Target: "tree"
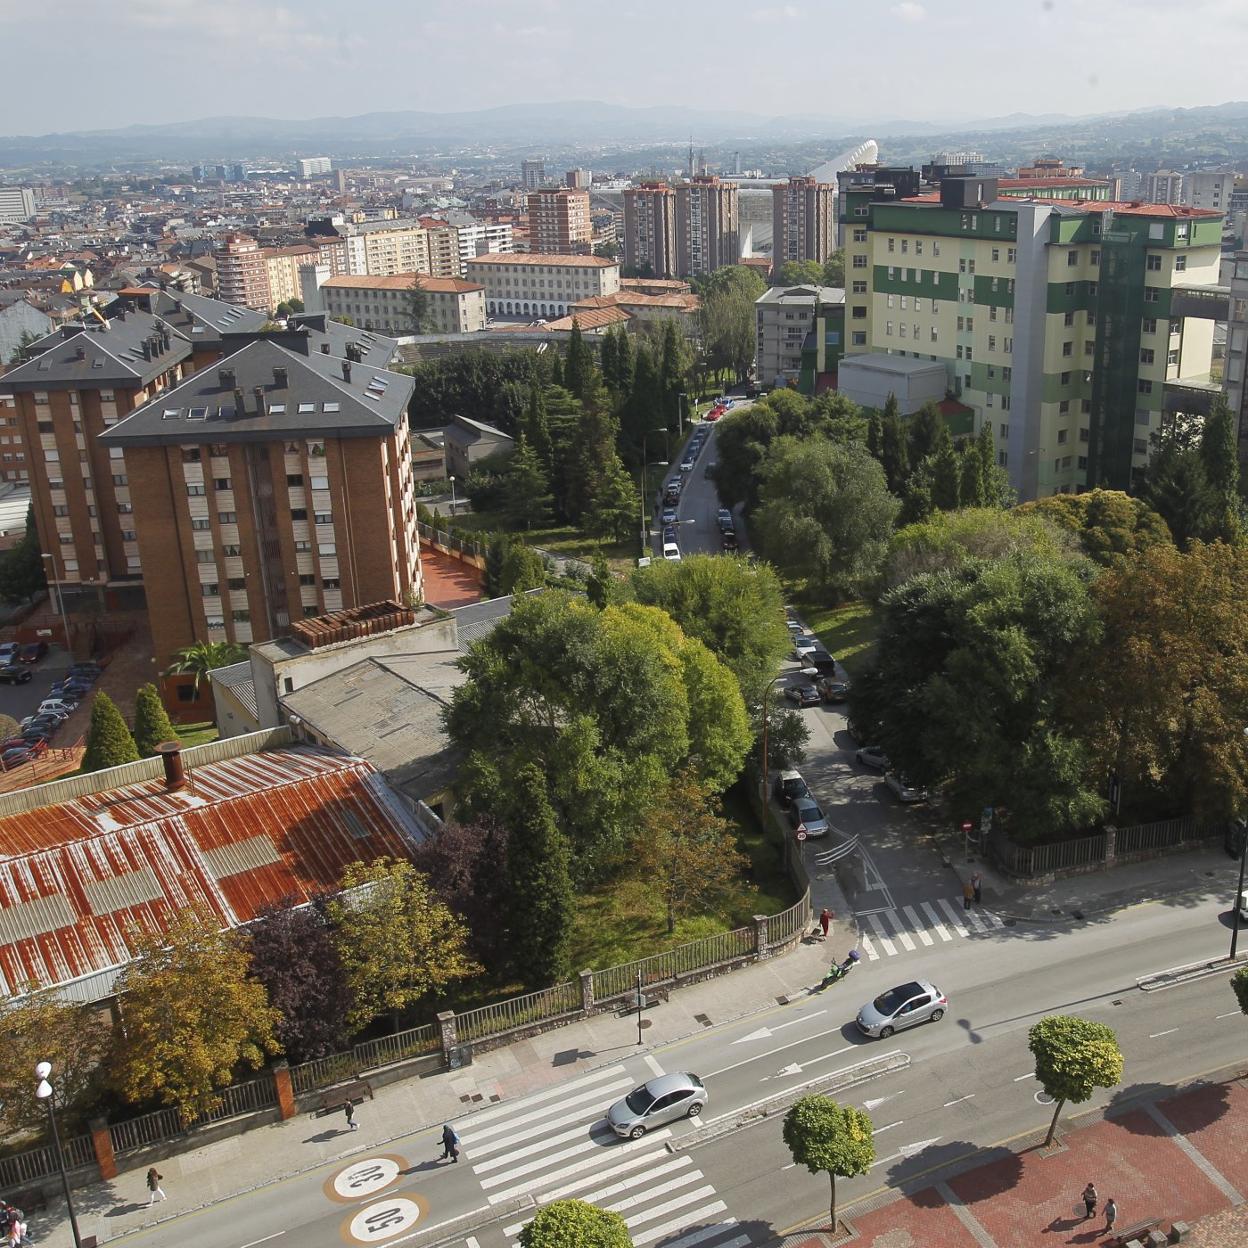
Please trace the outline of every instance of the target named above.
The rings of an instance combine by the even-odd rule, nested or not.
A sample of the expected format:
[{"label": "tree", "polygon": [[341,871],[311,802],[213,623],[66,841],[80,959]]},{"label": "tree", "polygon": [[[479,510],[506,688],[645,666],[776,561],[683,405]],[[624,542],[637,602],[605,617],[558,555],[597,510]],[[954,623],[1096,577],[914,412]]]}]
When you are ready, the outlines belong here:
[{"label": "tree", "polygon": [[307,905],[297,905],[292,897],[262,908],[246,931],[244,946],[251,960],[250,973],[266,990],[270,1004],[279,1013],[274,1035],[291,1062],[305,1062],[341,1051],[349,1043],[350,1031],[345,1022],[351,1011],[352,996],[327,915],[327,900],[320,896]]},{"label": "tree", "polygon": [[909,420],[907,435],[907,454],[910,465],[917,465],[927,457],[936,453],[951,440],[947,424],[934,402],[927,402]]},{"label": "tree", "polygon": [[185,1124],[220,1107],[220,1089],[229,1085],[240,1064],[256,1068],[281,1049],[274,1034],[280,1020],[262,984],[249,975],[250,960],[240,941],[220,929],[216,916],[189,909],[179,912],[165,933],[137,933],[133,936],[135,959],[124,968],[118,982],[123,1029],[110,1070],[120,1093],[137,1105],[154,1097],[167,1105],[176,1105]]},{"label": "tree", "polygon": [[610,601],[615,581],[607,561],[600,549],[594,556],[591,573],[586,583],[586,596],[591,603],[600,609],[608,605]]},{"label": "tree", "polygon": [[662,324],[658,363],[658,387],[661,403],[661,422],[674,434],[679,433],[682,425],[682,405],[686,377],[691,368],[692,358],[687,337],[678,327],[674,318],[666,318]]},{"label": "tree", "polygon": [[731,825],[720,813],[717,797],[686,767],[668,781],[658,801],[641,817],[630,860],[638,878],[660,897],[665,907],[668,935],[674,934],[678,918],[715,910],[733,895],[737,880],[747,861],[737,848]]},{"label": "tree", "polygon": [[829,1174],[831,1192],[830,1223],[833,1232],[836,1227],[836,1177],[856,1177],[866,1173],[874,1163],[873,1124],[868,1114],[852,1106],[839,1104],[824,1095],[811,1094],[799,1098],[786,1113],[783,1126],[783,1137],[796,1165],[804,1165],[812,1175],[823,1171]]},{"label": "tree", "polygon": [[1248,967],[1240,967],[1231,978],[1231,986],[1242,1014],[1248,1015]]},{"label": "tree", "polygon": [[910,471],[910,462],[905,427],[899,413],[899,407],[895,395],[890,393],[886,402],[882,417],[881,448],[881,461],[890,491],[897,495],[901,494]]},{"label": "tree", "polygon": [[0,740],[7,740],[20,734],[20,726],[17,720],[8,715],[0,714]]},{"label": "tree", "polygon": [[203,679],[210,671],[244,661],[248,656],[246,647],[237,643],[227,642],[197,642],[175,651],[175,660],[165,670],[165,674],[190,674],[194,677],[193,688],[197,697]]},{"label": "tree", "polygon": [[706,361],[713,369],[730,371],[740,378],[745,376],[753,362],[756,336],[754,302],[767,289],[763,280],[747,266],[727,266],[712,273],[703,284],[699,323]]},{"label": "tree", "polygon": [[11,1132],[27,1129],[41,1130],[47,1125],[44,1104],[33,1096],[32,1076],[36,1062],[50,1060],[55,1072],[58,1113],[79,1124],[95,1104],[105,1071],[104,1066],[112,1039],[111,1030],[95,1008],[67,1002],[56,992],[29,985],[30,992],[6,998],[0,1006],[0,1121]]},{"label": "tree", "polygon": [[862,446],[841,446],[823,440],[805,443],[789,436],[774,441],[761,468],[760,505],[754,517],[754,530],[766,555],[788,573],[806,577],[823,592],[847,596],[858,592],[877,574],[898,509],[897,501],[889,494],[882,468]]},{"label": "tree", "polygon": [[176,732],[169,718],[155,685],[149,682],[139,687],[136,697],[134,740],[138,754],[142,757],[153,757],[159,744],[177,739]]},{"label": "tree", "polygon": [[790,260],[783,263],[773,281],[773,285],[784,287],[806,285],[823,286],[824,267],[819,262],[812,260]]},{"label": "tree", "polygon": [[578,399],[584,401],[588,395],[595,370],[591,349],[585,344],[582,332],[575,318],[573,318],[566,361],[564,366],[563,383],[567,390]]},{"label": "tree", "polygon": [[618,259],[619,253],[618,244],[613,240],[608,240],[594,245],[593,250],[593,255],[613,260]]},{"label": "tree", "polygon": [[932,502],[935,508],[944,511],[957,510],[961,501],[962,472],[960,458],[951,442],[946,442],[924,462],[930,465]]},{"label": "tree", "polygon": [[1211,435],[1208,460],[1203,450],[1203,434],[1198,425],[1190,419],[1180,418],[1153,438],[1152,456],[1136,493],[1164,519],[1175,542],[1184,551],[1193,540],[1207,541],[1225,535],[1227,516],[1224,496],[1210,479],[1207,463],[1214,457],[1214,444],[1220,440],[1220,422],[1216,419]]},{"label": "tree", "polygon": [[425,288],[424,279],[420,273],[414,273],[406,301],[406,312],[409,324],[409,332],[415,335],[422,334],[428,328],[430,317],[430,302],[428,293]]},{"label": "tree", "polygon": [[596,385],[591,388],[565,457],[566,509],[571,520],[580,521],[592,510],[596,498],[619,463],[616,443],[620,425],[611,411],[609,396],[604,386]]},{"label": "tree", "polygon": [[828,287],[845,288],[845,257],[843,248],[838,248],[832,252],[824,262],[821,284]]},{"label": "tree", "polygon": [[348,865],[342,879],[342,893],[327,904],[327,911],[353,1000],[346,1022],[356,1030],[384,1013],[395,1014],[426,996],[482,970],[466,952],[467,934],[463,923],[431,889],[428,879],[406,861],[378,858],[371,863],[355,862]]},{"label": "tree", "polygon": [[136,761],[140,756],[133,737],[117,707],[102,690],[93,696],[90,724],[81,769],[84,774]]},{"label": "tree", "polygon": [[[661,388],[658,363],[651,348],[643,341],[637,349],[631,386],[619,410],[619,450],[629,464],[639,468],[642,461],[644,435],[648,430],[666,427],[664,416],[664,396]],[[650,442],[651,449],[658,443],[653,437]]]},{"label": "tree", "polygon": [[514,967],[533,989],[562,981],[568,970],[568,952],[574,913],[574,898],[570,873],[570,856],[567,841],[558,829],[541,771],[532,763],[522,767],[515,777],[514,796],[507,819],[509,833],[507,864],[511,898],[506,910]]},{"label": "tree", "polygon": [[527,530],[535,526],[540,527],[549,521],[553,500],[550,490],[548,472],[539,455],[522,433],[511,456],[503,479],[502,502],[503,519],[508,528]]},{"label": "tree", "polygon": [[1241,530],[1240,518],[1238,440],[1238,424],[1223,393],[1219,392],[1212,396],[1210,410],[1203,425],[1200,444],[1200,456],[1210,487],[1216,496],[1220,514],[1216,530],[1209,535],[1228,541],[1237,540]]},{"label": "tree", "polygon": [[606,463],[604,475],[597,483],[591,496],[587,519],[587,526],[592,535],[601,539],[620,542],[627,539],[640,519],[640,499],[637,488],[618,456],[612,456]]},{"label": "tree", "polygon": [[1104,1024],[1069,1015],[1054,1015],[1043,1018],[1029,1029],[1028,1046],[1036,1061],[1035,1075],[1042,1088],[1056,1103],[1044,1147],[1049,1147],[1052,1143],[1062,1109],[1068,1100],[1080,1105],[1089,1100],[1095,1088],[1111,1088],[1118,1084],[1122,1077],[1123,1059],[1114,1030]]},{"label": "tree", "polygon": [[575,1199],[560,1199],[539,1208],[531,1220],[520,1230],[519,1241],[521,1248],[632,1248],[632,1240],[623,1217],[618,1213]]},{"label": "tree", "polygon": [[20,365],[26,358],[28,348],[40,339],[40,335],[29,330],[24,330],[19,337],[18,341],[8,361],[10,366]]},{"label": "tree", "polygon": [[[773,773],[788,766],[793,766],[805,760],[809,737],[809,729],[803,716],[769,692],[766,696],[768,700],[767,763],[768,769]],[[756,727],[756,737],[761,737],[761,712]]]},{"label": "tree", "polygon": [[510,591],[504,587],[503,573],[508,554],[513,543],[512,535],[505,533],[495,533],[491,537],[486,549],[485,564],[483,571],[483,588],[486,599],[502,598]]},{"label": "tree", "polygon": [[33,521],[33,507],[28,517],[27,532],[9,551],[0,552],[0,598],[10,605],[17,605],[34,600],[35,595],[46,587],[45,567]]},{"label": "tree", "polygon": [[1103,568],[1120,566],[1145,550],[1158,545],[1172,546],[1170,533],[1164,521],[1143,499],[1132,497],[1120,491],[1095,489],[1081,494],[1058,494],[1023,504],[1015,509],[1015,515],[1040,515],[1077,537],[1084,552]]},{"label": "tree", "polygon": [[501,566],[499,584],[500,594],[520,594],[543,587],[546,583],[546,567],[542,556],[537,550],[521,541],[513,541],[508,544]]}]

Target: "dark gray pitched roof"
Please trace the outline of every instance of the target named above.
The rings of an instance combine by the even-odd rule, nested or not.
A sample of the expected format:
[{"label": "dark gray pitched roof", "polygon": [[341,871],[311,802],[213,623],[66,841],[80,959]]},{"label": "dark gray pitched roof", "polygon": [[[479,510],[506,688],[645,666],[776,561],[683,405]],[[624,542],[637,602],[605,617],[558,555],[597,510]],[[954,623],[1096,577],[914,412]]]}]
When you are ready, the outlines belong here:
[{"label": "dark gray pitched roof", "polygon": [[[262,339],[191,376],[186,382],[162,394],[98,437],[102,446],[153,445],[215,441],[267,441],[291,437],[327,436],[350,437],[383,436],[391,432],[404,411],[415,384],[410,376],[350,363],[350,379],[343,377],[348,362],[321,354],[304,356]],[[259,414],[255,389],[263,389],[265,412]],[[243,391],[243,415],[237,414],[235,390]],[[285,368],[285,381],[279,381],[277,370]]]}]

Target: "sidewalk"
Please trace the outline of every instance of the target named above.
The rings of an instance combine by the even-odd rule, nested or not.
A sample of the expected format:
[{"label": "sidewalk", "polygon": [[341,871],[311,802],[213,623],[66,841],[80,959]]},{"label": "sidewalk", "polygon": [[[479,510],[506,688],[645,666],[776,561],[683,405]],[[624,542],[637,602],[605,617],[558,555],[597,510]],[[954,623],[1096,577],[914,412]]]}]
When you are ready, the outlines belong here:
[{"label": "sidewalk", "polygon": [[1109,1241],[1102,1212],[1086,1221],[1080,1195],[1087,1181],[1095,1182],[1102,1206],[1112,1196],[1119,1208],[1115,1234],[1146,1219],[1159,1218],[1165,1231],[1178,1219],[1193,1225],[1207,1218],[1185,1242],[1195,1248],[1223,1248],[1248,1243],[1248,1206],[1242,1193],[1248,1190],[1248,1088],[1242,1078],[1223,1083],[1199,1084],[1159,1100],[1138,1102],[1107,1117],[1088,1115],[1083,1125],[1059,1135],[1057,1145],[1046,1154],[1040,1149],[1044,1133],[1016,1142],[1017,1152],[1005,1147],[984,1151],[992,1160],[916,1190],[917,1183],[837,1211],[857,1232],[852,1241],[811,1230],[785,1237],[784,1248],[826,1248],[851,1241],[858,1248],[1046,1248],[1062,1245],[1100,1245]]}]

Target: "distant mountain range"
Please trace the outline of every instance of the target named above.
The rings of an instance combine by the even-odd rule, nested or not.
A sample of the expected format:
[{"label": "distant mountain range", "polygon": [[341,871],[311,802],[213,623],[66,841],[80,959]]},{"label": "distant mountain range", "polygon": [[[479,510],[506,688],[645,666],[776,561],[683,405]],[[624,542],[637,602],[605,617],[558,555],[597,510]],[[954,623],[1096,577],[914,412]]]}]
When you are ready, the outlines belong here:
[{"label": "distant mountain range", "polygon": [[540,150],[543,146],[600,147],[634,143],[684,143],[692,136],[695,144],[772,144],[846,136],[957,136],[1085,126],[1096,123],[1156,121],[1158,127],[1224,126],[1248,121],[1248,101],[1191,109],[1158,108],[1082,116],[1018,113],[983,119],[912,120],[802,114],[772,117],[752,113],[664,106],[633,108],[596,101],[566,101],[554,103],[521,104],[461,112],[397,111],[295,120],[241,116],[41,135],[0,138],[0,163],[21,164],[44,161],[87,161],[224,158],[231,153],[253,157],[315,153],[373,155],[414,150],[435,151],[472,147]]}]

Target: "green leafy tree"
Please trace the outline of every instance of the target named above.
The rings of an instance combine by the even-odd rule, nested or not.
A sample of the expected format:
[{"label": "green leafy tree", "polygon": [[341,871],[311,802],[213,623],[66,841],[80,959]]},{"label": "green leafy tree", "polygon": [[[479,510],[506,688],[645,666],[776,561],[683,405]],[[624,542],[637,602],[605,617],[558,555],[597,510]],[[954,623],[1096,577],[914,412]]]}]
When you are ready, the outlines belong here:
[{"label": "green leafy tree", "polygon": [[949,511],[958,509],[961,502],[962,468],[959,455],[950,441],[929,457],[931,480],[931,496],[934,507],[939,510]]},{"label": "green leafy tree", "polygon": [[503,571],[513,540],[509,533],[497,533],[492,535],[486,549],[485,564],[483,571],[483,588],[487,600],[504,596],[508,592],[503,586]]},{"label": "green leafy tree", "polygon": [[615,581],[603,552],[597,551],[594,556],[591,573],[586,585],[586,596],[591,603],[600,609],[609,604]]},{"label": "green leafy tree", "polygon": [[837,1222],[836,1209],[836,1179],[854,1177],[867,1173],[875,1160],[872,1121],[867,1113],[849,1105],[841,1105],[824,1095],[807,1095],[798,1099],[786,1113],[783,1126],[783,1137],[796,1165],[805,1166],[811,1174],[826,1172],[830,1180],[830,1226],[835,1232]]},{"label": "green leafy tree", "polygon": [[819,262],[812,260],[790,260],[784,262],[773,281],[774,285],[785,287],[805,285],[823,286],[824,268]]},{"label": "green leafy tree", "polygon": [[176,733],[155,685],[149,682],[139,687],[136,697],[134,739],[139,755],[143,757],[154,756],[158,745],[164,742],[177,740]]},{"label": "green leafy tree", "polygon": [[661,405],[661,423],[673,433],[678,433],[682,423],[682,404],[686,378],[692,366],[692,357],[687,336],[678,328],[675,319],[667,318],[662,324],[657,379]]},{"label": "green leafy tree", "polygon": [[11,354],[8,362],[12,367],[26,361],[28,348],[40,339],[40,335],[29,330],[25,330],[21,333],[15,348]]},{"label": "green leafy tree", "polygon": [[1210,487],[1216,496],[1220,516],[1209,538],[1219,537],[1226,541],[1236,541],[1241,535],[1239,480],[1238,422],[1233,415],[1224,394],[1219,392],[1212,397],[1210,410],[1203,425],[1200,444],[1200,455]]},{"label": "green leafy tree", "polygon": [[586,401],[595,371],[592,352],[585,342],[579,325],[574,317],[569,340],[568,351],[564,367],[563,384],[572,395],[582,401]]},{"label": "green leafy tree", "polygon": [[27,532],[11,549],[0,553],[0,598],[10,605],[17,605],[32,601],[36,595],[46,587],[45,565],[31,515],[28,519]]},{"label": "green leafy tree", "polygon": [[889,394],[882,416],[881,447],[881,461],[890,491],[897,495],[901,494],[910,471],[910,460],[905,426],[899,414],[899,407],[895,395]]},{"label": "green leafy tree", "polygon": [[539,1208],[532,1219],[522,1229],[519,1236],[520,1248],[632,1248],[632,1241],[623,1217],[618,1213],[575,1199],[561,1199]]},{"label": "green leafy tree", "polygon": [[[767,725],[767,765],[772,774],[787,766],[794,766],[804,761],[809,740],[809,729],[802,715],[771,692],[767,694],[769,711]],[[760,713],[756,735],[761,745],[761,717]]]},{"label": "green leafy tree", "polygon": [[868,429],[866,445],[868,452],[879,462],[883,463],[883,417],[881,411],[873,410],[868,420]]},{"label": "green leafy tree", "polygon": [[210,671],[244,661],[248,656],[246,646],[231,642],[197,642],[175,652],[174,661],[165,670],[165,674],[188,674],[194,677],[193,688],[197,696],[203,679]]},{"label": "green leafy tree", "polygon": [[531,381],[535,374],[554,381],[555,352],[549,361],[532,350],[511,350],[496,352],[474,347],[419,362],[407,368],[416,383],[407,409],[414,429],[442,427],[449,411],[496,426],[509,435],[515,436],[528,398]]},{"label": "green leafy tree", "polygon": [[545,388],[538,377],[533,377],[520,431],[522,437],[538,456],[549,478],[553,475],[555,464],[553,443]]},{"label": "green leafy tree", "polygon": [[502,512],[505,524],[513,530],[541,527],[549,521],[553,501],[546,468],[537,452],[522,435],[513,452],[503,481]]},{"label": "green leafy tree", "polygon": [[1241,967],[1233,975],[1230,982],[1239,1007],[1242,1013],[1248,1016],[1248,967]]},{"label": "green leafy tree", "polygon": [[613,260],[617,259],[619,255],[619,248],[617,243],[613,240],[608,240],[595,244],[593,248],[593,255]]},{"label": "green leafy tree", "polygon": [[1015,509],[1015,515],[1036,515],[1044,517],[1076,537],[1085,553],[1103,568],[1120,566],[1144,551],[1158,545],[1172,546],[1170,533],[1164,521],[1143,499],[1132,497],[1120,491],[1096,489],[1079,494],[1058,494],[1021,505]]},{"label": "green leafy tree", "polygon": [[740,378],[746,375],[753,361],[756,335],[754,302],[767,289],[763,280],[747,266],[727,266],[716,271],[705,280],[701,294],[702,302],[699,313],[700,334],[707,363],[714,370],[727,371]]},{"label": "green leafy tree", "polygon": [[257,1068],[280,1050],[275,1033],[280,1019],[261,984],[249,975],[250,958],[234,935],[222,931],[215,916],[188,909],[180,912],[165,933],[135,933],[132,938],[137,958],[124,968],[117,985],[125,1022],[109,1069],[119,1091],[133,1103],[142,1104],[154,1096],[166,1105],[176,1105],[185,1124],[221,1106],[220,1090],[230,1084],[239,1065]]},{"label": "green leafy tree", "polygon": [[513,541],[508,545],[501,569],[500,586],[501,594],[520,594],[543,587],[546,582],[546,569],[544,560],[538,551],[520,541]]},{"label": "green leafy tree", "polygon": [[421,274],[415,273],[406,297],[406,313],[409,325],[409,332],[417,336],[426,332],[430,325],[430,300]]},{"label": "green leafy tree", "polygon": [[843,248],[838,248],[830,254],[824,262],[821,284],[828,287],[839,288],[845,288],[845,257]]},{"label": "green leafy tree", "polygon": [[595,537],[618,542],[626,540],[640,521],[640,498],[637,488],[617,455],[607,459],[603,475],[596,485],[591,497],[586,526]]},{"label": "green leafy tree", "polygon": [[882,468],[862,446],[842,446],[822,441],[807,443],[784,436],[773,443],[761,468],[760,505],[754,517],[753,530],[767,556],[788,574],[806,577],[823,592],[845,596],[859,592],[878,572],[898,510],[898,503],[889,493]]},{"label": "green leafy tree", "polygon": [[327,913],[354,1003],[346,1020],[354,1031],[381,1015],[401,1011],[431,993],[442,991],[457,981],[479,974],[481,969],[466,952],[467,934],[463,923],[432,891],[428,880],[408,862],[379,858],[370,863],[349,863],[342,878],[342,894],[327,905]]},{"label": "green leafy tree", "polygon": [[[637,349],[631,387],[619,410],[619,448],[626,461],[636,468],[641,467],[644,435],[649,429],[665,427],[664,396],[661,388],[658,364],[650,347],[643,342]],[[653,437],[650,441],[651,455],[658,440]]]},{"label": "green leafy tree", "polygon": [[579,522],[592,510],[596,499],[619,462],[617,447],[619,424],[611,410],[609,396],[604,386],[598,385],[591,388],[566,454],[566,510],[572,520]]},{"label": "green leafy tree", "polygon": [[84,774],[136,761],[140,758],[134,739],[119,710],[107,694],[98,691],[93,697],[90,723],[81,769]]},{"label": "green leafy tree", "polygon": [[532,763],[521,768],[515,778],[514,797],[507,820],[509,831],[507,866],[513,903],[508,909],[512,956],[517,971],[532,988],[560,982],[568,972],[568,953],[574,915],[574,898],[570,870],[570,853],[566,839],[558,829],[542,772]]},{"label": "green leafy tree", "polygon": [[909,419],[907,433],[907,457],[911,465],[917,465],[930,455],[934,455],[951,440],[947,424],[934,403],[928,401]]},{"label": "green leafy tree", "polygon": [[1104,1024],[1069,1015],[1054,1015],[1043,1018],[1031,1027],[1028,1034],[1028,1046],[1035,1059],[1035,1075],[1042,1088],[1056,1103],[1044,1146],[1052,1145],[1061,1111],[1068,1100],[1080,1105],[1088,1101],[1096,1088],[1112,1088],[1120,1082],[1123,1069],[1123,1057],[1114,1031]]},{"label": "green leafy tree", "polygon": [[[1185,551],[1192,541],[1207,541],[1224,535],[1226,523],[1225,500],[1209,476],[1208,461],[1203,450],[1203,430],[1193,419],[1179,418],[1161,432],[1154,435],[1151,458],[1136,493],[1161,516],[1179,548]],[[1211,433],[1209,458],[1213,458],[1213,444],[1221,439],[1217,420]]]}]

